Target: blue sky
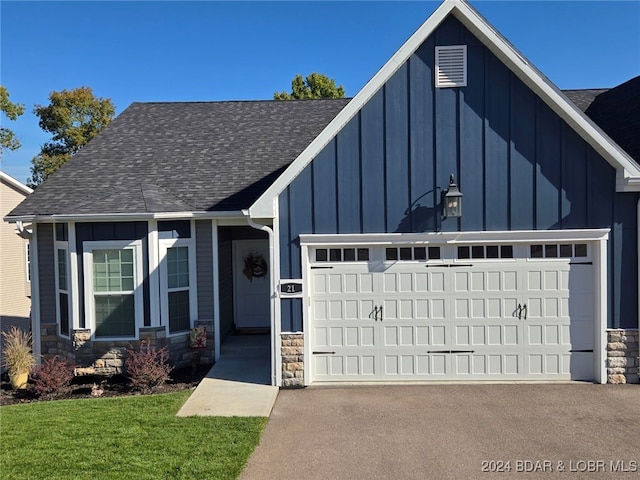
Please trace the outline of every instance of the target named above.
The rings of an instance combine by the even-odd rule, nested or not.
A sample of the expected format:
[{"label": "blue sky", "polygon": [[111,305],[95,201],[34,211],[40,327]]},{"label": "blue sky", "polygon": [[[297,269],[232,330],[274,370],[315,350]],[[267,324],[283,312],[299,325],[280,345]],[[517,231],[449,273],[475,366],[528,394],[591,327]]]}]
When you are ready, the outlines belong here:
[{"label": "blue sky", "polygon": [[[50,91],[90,86],[97,96],[112,98],[119,113],[134,101],[197,101],[270,99],[275,91],[289,90],[291,79],[298,73],[305,75],[315,71],[326,74],[345,86],[347,96],[353,96],[440,4],[432,1],[271,2],[161,1],[96,1],[40,2],[3,0],[0,4],[0,82],[9,89],[12,101],[25,104],[26,112],[17,122],[1,122],[16,132],[23,145],[17,152],[4,152],[1,169],[23,182],[29,177],[30,160],[50,136],[41,131],[32,110],[35,104],[47,104]],[[640,1],[471,1],[473,6],[561,89],[612,87],[640,74]]]}]

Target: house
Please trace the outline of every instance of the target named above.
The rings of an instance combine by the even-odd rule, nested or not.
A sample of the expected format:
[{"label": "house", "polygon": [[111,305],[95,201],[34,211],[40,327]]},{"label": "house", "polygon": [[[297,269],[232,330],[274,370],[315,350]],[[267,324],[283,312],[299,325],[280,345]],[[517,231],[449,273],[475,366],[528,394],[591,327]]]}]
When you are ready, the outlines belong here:
[{"label": "house", "polygon": [[[607,135],[607,105],[623,90],[561,92],[463,0],[446,0],[353,99],[193,103],[135,103],[5,218],[13,222],[32,222],[33,320],[38,348],[45,354],[63,354],[94,371],[114,371],[122,367],[122,348],[140,340],[169,346],[174,363],[190,362],[189,330],[204,325],[208,335],[202,361],[219,359],[221,342],[233,331],[270,332],[272,384],[282,386],[345,382],[519,380],[615,382],[637,382],[640,164],[634,150],[626,151],[616,125]],[[605,115],[595,115],[601,102]]]},{"label": "house", "polygon": [[[0,228],[0,331],[7,331],[13,326],[29,331],[30,326],[31,294],[29,268],[29,243],[25,235],[21,236],[16,235],[16,226],[2,221]],[[0,170],[0,215],[4,217],[29,195],[33,191],[28,187],[4,172]]]}]

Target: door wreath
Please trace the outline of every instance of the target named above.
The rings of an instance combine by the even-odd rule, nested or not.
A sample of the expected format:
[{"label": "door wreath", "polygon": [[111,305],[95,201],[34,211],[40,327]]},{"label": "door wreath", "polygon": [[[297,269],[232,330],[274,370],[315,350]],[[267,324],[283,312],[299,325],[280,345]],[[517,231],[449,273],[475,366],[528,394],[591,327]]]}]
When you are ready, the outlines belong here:
[{"label": "door wreath", "polygon": [[253,278],[259,278],[264,277],[267,273],[267,263],[262,254],[252,252],[243,258],[244,264],[243,274],[247,277],[250,282],[252,282]]}]

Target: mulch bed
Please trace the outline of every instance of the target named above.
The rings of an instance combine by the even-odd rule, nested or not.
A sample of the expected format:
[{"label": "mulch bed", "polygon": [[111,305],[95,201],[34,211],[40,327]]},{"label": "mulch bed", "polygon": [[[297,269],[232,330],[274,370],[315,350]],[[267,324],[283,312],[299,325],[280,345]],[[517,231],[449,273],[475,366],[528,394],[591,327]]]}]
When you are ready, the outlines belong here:
[{"label": "mulch bed", "polygon": [[[70,392],[53,398],[36,397],[31,384],[26,390],[13,390],[9,382],[8,373],[0,375],[0,406],[40,401],[68,399],[116,397],[141,395],[141,392],[132,388],[127,377],[123,375],[115,375],[110,377],[96,376],[83,376],[75,377],[72,383]],[[164,385],[154,389],[153,394],[175,392],[184,390],[195,389],[204,376],[208,373],[213,365],[200,365],[194,369],[190,367],[176,369],[171,372],[171,380]]]}]

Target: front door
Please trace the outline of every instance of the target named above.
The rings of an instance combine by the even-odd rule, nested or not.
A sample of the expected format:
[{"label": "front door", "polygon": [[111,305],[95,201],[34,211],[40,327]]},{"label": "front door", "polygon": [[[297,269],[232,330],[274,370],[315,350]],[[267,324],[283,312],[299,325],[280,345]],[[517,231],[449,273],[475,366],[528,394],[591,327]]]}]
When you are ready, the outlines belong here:
[{"label": "front door", "polygon": [[269,299],[270,293],[269,282],[271,265],[269,265],[269,246],[267,238],[257,240],[237,240],[233,242],[234,265],[234,297],[235,327],[239,329],[270,328],[270,306]]}]

